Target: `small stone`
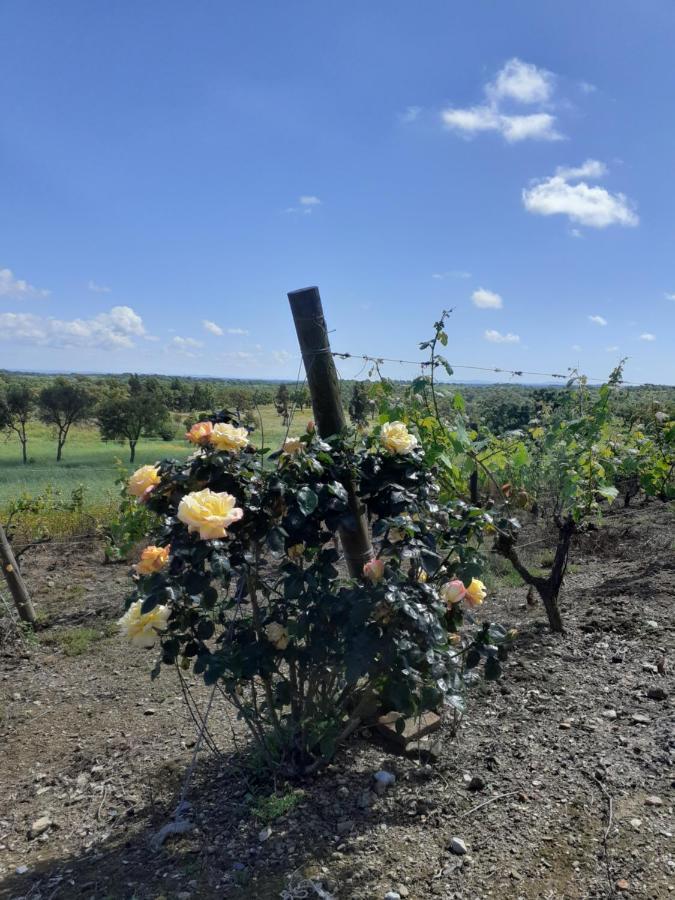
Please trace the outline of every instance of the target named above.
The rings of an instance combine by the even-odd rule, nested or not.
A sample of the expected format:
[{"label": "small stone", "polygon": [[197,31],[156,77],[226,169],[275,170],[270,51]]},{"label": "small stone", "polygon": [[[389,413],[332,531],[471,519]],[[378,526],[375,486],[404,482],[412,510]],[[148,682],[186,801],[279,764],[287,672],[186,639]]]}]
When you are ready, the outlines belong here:
[{"label": "small stone", "polygon": [[638,818],[631,818],[630,823],[631,827],[637,831],[638,830],[639,830],[642,824],[642,820]]},{"label": "small stone", "polygon": [[28,871],[28,866],[24,865],[19,866],[15,868],[15,873],[18,875],[22,875],[27,873]]},{"label": "small stone", "polygon": [[663,800],[659,796],[655,795],[650,795],[645,798],[645,804],[649,806],[655,807],[659,807],[663,805]]},{"label": "small stone", "polygon": [[362,809],[366,809],[370,807],[372,803],[373,799],[373,794],[369,791],[363,791],[359,796],[357,800],[357,804],[358,808]]},{"label": "small stone", "polygon": [[453,837],[450,843],[449,848],[451,852],[457,855],[464,855],[467,853],[467,849],[466,845],[462,839],[458,837]]},{"label": "small stone", "polygon": [[658,622],[655,620],[647,620],[645,624],[648,629],[653,630],[658,630],[659,626]]},{"label": "small stone", "polygon": [[652,674],[658,674],[658,669],[656,665],[649,663],[643,663],[642,667],[642,671]]},{"label": "small stone", "polygon": [[647,692],[647,697],[652,700],[659,701],[663,701],[667,699],[668,695],[666,691],[662,687],[659,686],[650,688]]},{"label": "small stone", "polygon": [[467,785],[467,790],[473,792],[477,792],[482,790],[486,787],[486,783],[482,777],[478,775],[474,775],[470,780]]},{"label": "small stone", "polygon": [[384,895],[384,900],[401,900],[401,894],[397,891],[389,891]]},{"label": "small stone", "polygon": [[631,716],[631,720],[634,724],[638,724],[643,725],[649,724],[650,720],[649,716],[640,713],[636,713]]},{"label": "small stone", "polygon": [[30,838],[35,838],[44,833],[54,824],[48,816],[43,816],[35,821],[31,826],[30,833]]},{"label": "small stone", "polygon": [[386,792],[387,788],[394,784],[396,780],[396,776],[392,773],[382,770],[380,770],[373,775],[374,789],[377,794],[381,796]]},{"label": "small stone", "polygon": [[616,890],[623,892],[628,891],[630,888],[629,882],[625,879],[619,879],[615,884]]},{"label": "small stone", "polygon": [[349,789],[345,786],[344,785],[339,787],[337,793],[339,797],[344,798],[348,798],[349,796]]},{"label": "small stone", "polygon": [[562,730],[567,730],[571,729],[572,725],[572,721],[564,721],[559,724],[559,728]]},{"label": "small stone", "polygon": [[263,843],[268,840],[272,833],[272,828],[268,825],[260,831],[258,836],[259,842]]},{"label": "small stone", "polygon": [[401,898],[406,898],[408,897],[410,893],[408,888],[404,885],[399,885],[397,889],[397,891]]},{"label": "small stone", "polygon": [[154,708],[146,708],[144,711],[144,715],[147,716],[151,716],[155,715],[156,711]]},{"label": "small stone", "polygon": [[616,710],[612,709],[606,709],[602,711],[601,716],[609,720],[613,720],[617,719],[617,714]]}]

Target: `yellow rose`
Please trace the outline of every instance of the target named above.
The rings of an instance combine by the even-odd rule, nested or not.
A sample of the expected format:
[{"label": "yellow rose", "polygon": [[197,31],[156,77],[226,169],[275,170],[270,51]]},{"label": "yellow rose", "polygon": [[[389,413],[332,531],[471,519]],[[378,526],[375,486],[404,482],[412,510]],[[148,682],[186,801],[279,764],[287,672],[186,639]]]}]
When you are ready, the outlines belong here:
[{"label": "yellow rose", "polygon": [[290,559],[296,562],[300,561],[303,558],[306,548],[305,542],[301,542],[288,547],[287,554]]},{"label": "yellow rose", "polygon": [[472,607],[476,607],[482,604],[487,594],[487,590],[483,582],[475,578],[473,578],[465,593],[464,599],[467,604]]},{"label": "yellow rose", "polygon": [[185,436],[187,440],[194,444],[204,445],[208,443],[214,430],[213,424],[209,421],[202,421],[194,424],[186,434]]},{"label": "yellow rose", "polygon": [[180,521],[187,525],[190,532],[198,532],[201,540],[213,540],[225,537],[229,525],[243,518],[243,510],[235,506],[236,500],[233,496],[226,492],[218,493],[207,488],[200,491],[190,493],[181,499],[178,509],[177,516]]},{"label": "yellow rose", "polygon": [[161,480],[156,466],[149,465],[145,465],[136,470],[130,478],[127,486],[129,493],[138,498],[142,497],[145,493],[151,491]]},{"label": "yellow rose", "polygon": [[217,423],[214,427],[210,438],[210,442],[218,451],[226,451],[232,453],[238,453],[249,444],[249,435],[247,429],[243,427],[236,427],[229,423]]},{"label": "yellow rose", "polygon": [[157,641],[158,633],[166,629],[170,611],[167,606],[157,606],[146,614],[141,614],[142,601],[139,600],[132,604],[125,614],[118,621],[118,625],[122,634],[135,646],[146,648],[152,647]]},{"label": "yellow rose", "polygon": [[135,567],[136,572],[140,575],[150,575],[158,572],[165,566],[169,559],[170,547],[161,547],[152,545],[145,548],[142,552],[139,562]]},{"label": "yellow rose", "polygon": [[266,626],[265,630],[265,634],[268,640],[279,650],[285,650],[289,642],[289,637],[287,629],[279,623],[273,622]]},{"label": "yellow rose", "polygon": [[292,455],[304,451],[304,443],[298,438],[287,438],[284,442],[282,449],[282,452],[287,455]]},{"label": "yellow rose", "polygon": [[382,426],[380,437],[382,443],[386,450],[394,454],[405,454],[409,453],[416,447],[418,442],[416,437],[408,432],[406,425],[402,422],[398,421],[384,423]]}]

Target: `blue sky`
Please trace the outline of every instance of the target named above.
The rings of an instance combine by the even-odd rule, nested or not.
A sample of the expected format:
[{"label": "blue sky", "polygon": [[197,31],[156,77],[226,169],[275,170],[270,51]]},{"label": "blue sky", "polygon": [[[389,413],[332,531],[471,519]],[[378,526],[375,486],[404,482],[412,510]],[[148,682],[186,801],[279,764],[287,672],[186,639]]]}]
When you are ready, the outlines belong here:
[{"label": "blue sky", "polygon": [[[320,285],[335,350],[418,359],[417,347],[442,308],[453,307],[447,356],[456,363],[556,373],[578,364],[592,376],[604,376],[621,355],[628,356],[627,379],[672,383],[675,306],[675,66],[675,4],[670,0],[547,3],[476,0],[277,2],[86,0],[4,0],[0,7],[0,367],[295,378],[299,360],[285,292],[308,285]],[[339,366],[347,377],[361,368],[353,360]],[[383,370],[394,377],[412,372],[392,364]],[[458,370],[458,378],[494,377]]]}]

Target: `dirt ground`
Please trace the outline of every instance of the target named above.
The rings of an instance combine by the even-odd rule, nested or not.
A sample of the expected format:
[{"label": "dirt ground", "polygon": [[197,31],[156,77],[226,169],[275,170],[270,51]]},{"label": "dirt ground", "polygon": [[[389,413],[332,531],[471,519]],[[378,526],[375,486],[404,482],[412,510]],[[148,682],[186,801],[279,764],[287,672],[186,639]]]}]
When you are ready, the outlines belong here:
[{"label": "dirt ground", "polygon": [[[568,631],[562,638],[547,633],[541,608],[525,604],[525,589],[500,579],[484,613],[521,633],[500,682],[477,684],[469,694],[467,712],[456,735],[448,721],[440,732],[440,758],[434,764],[400,755],[366,735],[357,735],[329,768],[300,786],[276,785],[279,795],[297,801],[265,829],[260,800],[274,791],[251,765],[244,734],[219,705],[209,721],[220,754],[200,753],[188,791],[195,828],[155,849],[151,840],[174,812],[197,733],[174,672],[149,680],[155,654],[127,647],[113,632],[129,584],[124,566],[103,566],[100,545],[44,545],[23,557],[24,572],[45,623],[37,643],[5,636],[0,646],[0,898],[63,898],[327,898],[377,900],[391,891],[408,898],[536,898],[675,897],[673,671],[675,561],[672,510],[657,503],[612,514],[574,549],[562,602]],[[372,791],[372,774],[381,769],[394,773],[397,781],[380,797]],[[208,691],[189,675],[187,684],[203,709]],[[468,853],[459,856],[449,849],[453,837],[464,841]]]}]

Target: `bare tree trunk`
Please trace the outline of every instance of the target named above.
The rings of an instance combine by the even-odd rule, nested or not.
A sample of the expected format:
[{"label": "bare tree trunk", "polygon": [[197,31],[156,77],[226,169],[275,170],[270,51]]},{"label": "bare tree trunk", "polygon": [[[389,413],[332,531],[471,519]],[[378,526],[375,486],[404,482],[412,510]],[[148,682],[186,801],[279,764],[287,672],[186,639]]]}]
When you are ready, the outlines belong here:
[{"label": "bare tree trunk", "polygon": [[22,620],[35,626],[36,616],[32,603],[4,529],[0,523],[0,562],[8,587],[13,598],[19,615]]}]

